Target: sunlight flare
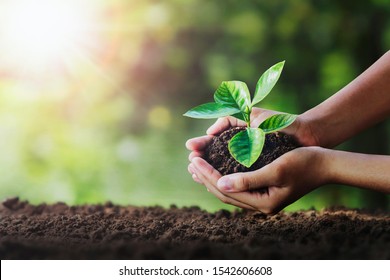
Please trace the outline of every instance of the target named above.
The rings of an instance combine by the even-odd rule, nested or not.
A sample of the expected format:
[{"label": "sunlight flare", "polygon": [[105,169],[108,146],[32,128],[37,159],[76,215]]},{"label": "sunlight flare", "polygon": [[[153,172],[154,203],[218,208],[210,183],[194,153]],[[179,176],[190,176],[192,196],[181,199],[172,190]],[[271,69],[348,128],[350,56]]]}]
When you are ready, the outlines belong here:
[{"label": "sunlight flare", "polygon": [[87,7],[80,3],[84,1],[58,0],[39,0],[35,1],[25,0],[15,0],[13,1],[6,1],[0,4],[0,48],[2,61],[13,68],[18,68],[39,70],[41,68],[51,67],[59,61],[69,55],[75,47],[79,48],[88,37],[88,29],[91,24],[91,20]]}]

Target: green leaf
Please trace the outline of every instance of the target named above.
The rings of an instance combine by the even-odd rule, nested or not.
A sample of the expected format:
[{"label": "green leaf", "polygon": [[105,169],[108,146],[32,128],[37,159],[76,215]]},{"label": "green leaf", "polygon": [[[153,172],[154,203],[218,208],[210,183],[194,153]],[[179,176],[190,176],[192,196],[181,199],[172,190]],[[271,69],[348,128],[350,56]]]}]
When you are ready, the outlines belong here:
[{"label": "green leaf", "polygon": [[269,133],[277,131],[289,126],[290,125],[294,122],[297,117],[296,115],[288,114],[277,114],[268,118],[260,124],[259,128],[261,128],[265,133]]},{"label": "green leaf", "polygon": [[241,111],[237,108],[233,107],[223,104],[215,103],[206,103],[201,105],[200,105],[191,109],[184,114],[184,116],[193,118],[204,119],[216,118],[233,115],[238,113]]},{"label": "green leaf", "polygon": [[259,157],[263,148],[265,140],[265,133],[261,129],[257,128],[247,128],[247,129],[238,133],[229,141],[228,148],[230,152],[234,159],[243,165],[249,168]]},{"label": "green leaf", "polygon": [[234,117],[240,120],[245,121],[246,121],[244,116],[243,113],[239,112],[241,113],[239,113],[232,115]]},{"label": "green leaf", "polygon": [[250,106],[250,95],[249,90],[245,82],[237,81],[225,81],[221,83],[221,84],[214,94],[214,99],[216,103],[228,105],[234,107],[239,108],[241,112],[245,112],[246,108]]},{"label": "green leaf", "polygon": [[256,87],[253,100],[252,102],[252,106],[254,106],[266,97],[270,92],[277,82],[282,72],[285,61],[283,61],[278,63],[271,67],[265,72],[263,74],[258,81]]}]

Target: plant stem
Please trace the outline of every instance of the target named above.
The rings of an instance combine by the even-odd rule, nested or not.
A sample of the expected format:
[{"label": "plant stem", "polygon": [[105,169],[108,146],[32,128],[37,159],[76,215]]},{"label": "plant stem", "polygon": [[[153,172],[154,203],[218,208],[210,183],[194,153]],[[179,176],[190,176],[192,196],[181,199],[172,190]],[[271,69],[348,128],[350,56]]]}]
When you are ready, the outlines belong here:
[{"label": "plant stem", "polygon": [[250,115],[248,114],[244,114],[244,118],[248,128],[250,128]]},{"label": "plant stem", "polygon": [[246,110],[244,114],[244,117],[248,128],[250,128],[250,122],[251,108],[250,109],[247,105]]}]

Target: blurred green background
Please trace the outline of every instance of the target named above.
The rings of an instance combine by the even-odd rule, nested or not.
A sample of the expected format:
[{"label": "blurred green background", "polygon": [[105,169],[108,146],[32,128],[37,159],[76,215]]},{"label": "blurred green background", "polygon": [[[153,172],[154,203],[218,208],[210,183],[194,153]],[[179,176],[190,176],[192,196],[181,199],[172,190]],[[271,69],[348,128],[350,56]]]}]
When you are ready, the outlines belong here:
[{"label": "blurred green background", "polygon": [[[292,0],[255,1],[165,0],[94,0],[36,0],[1,0],[0,7],[0,198],[18,196],[34,203],[63,201],[70,204],[103,203],[109,200],[119,204],[177,206],[197,205],[210,211],[230,207],[221,203],[201,186],[194,183],[187,172],[188,156],[184,143],[188,138],[201,135],[213,121],[185,119],[182,114],[193,106],[210,101],[214,91],[222,80],[243,80],[253,90],[259,77],[269,66],[286,59],[285,69],[274,91],[262,104],[265,108],[299,114],[316,105],[333,94],[356,77],[390,48],[390,0],[354,1]],[[287,208],[291,210],[325,207],[335,205],[384,209],[389,209],[389,196],[344,186],[331,186],[316,190]],[[389,122],[381,123],[337,148],[359,152],[389,154]]]}]

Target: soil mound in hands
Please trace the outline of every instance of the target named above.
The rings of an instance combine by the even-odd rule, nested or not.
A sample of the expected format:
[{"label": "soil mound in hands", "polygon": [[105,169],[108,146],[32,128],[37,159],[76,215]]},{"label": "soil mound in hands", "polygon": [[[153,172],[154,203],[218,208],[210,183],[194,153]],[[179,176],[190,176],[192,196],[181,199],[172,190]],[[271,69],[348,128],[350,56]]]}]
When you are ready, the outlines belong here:
[{"label": "soil mound in hands", "polygon": [[240,211],[231,212],[222,210],[212,214],[195,207],[179,208],[173,206],[168,209],[157,207],[145,207],[119,206],[108,203],[101,205],[68,206],[62,203],[49,205],[43,204],[35,206],[14,198],[0,204],[0,259],[386,259],[390,258],[390,218],[386,213],[376,214],[346,209],[285,213],[269,216],[256,212]]},{"label": "soil mound in hands", "polygon": [[228,143],[233,136],[239,132],[245,129],[245,127],[235,127],[225,131],[218,136],[213,137],[212,141],[205,151],[204,159],[209,163],[223,175],[232,174],[232,173],[253,171],[261,168],[270,163],[282,155],[300,146],[292,136],[279,132],[266,134],[266,137],[262,153],[256,162],[249,168],[246,167],[237,162],[230,154],[228,147]]}]

